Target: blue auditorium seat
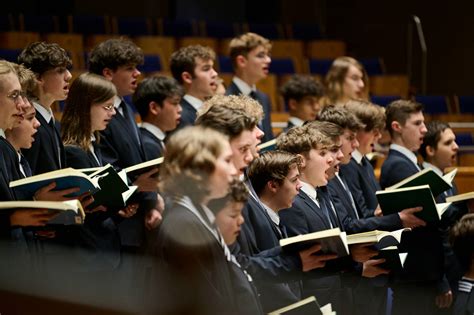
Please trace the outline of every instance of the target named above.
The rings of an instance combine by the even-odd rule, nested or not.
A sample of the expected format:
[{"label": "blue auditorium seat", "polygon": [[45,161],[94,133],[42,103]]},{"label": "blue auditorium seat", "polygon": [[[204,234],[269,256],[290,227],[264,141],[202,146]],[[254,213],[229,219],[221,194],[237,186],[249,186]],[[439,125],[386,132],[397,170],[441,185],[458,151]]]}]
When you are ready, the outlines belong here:
[{"label": "blue auditorium seat", "polygon": [[332,59],[310,59],[309,61],[309,65],[310,73],[313,74],[317,74],[323,76],[325,76],[328,71],[332,65],[333,61]]},{"label": "blue auditorium seat", "polygon": [[392,102],[400,99],[400,96],[371,96],[371,102],[377,105],[379,105],[385,107]]},{"label": "blue auditorium seat", "polygon": [[219,67],[219,72],[222,73],[233,73],[233,69],[232,64],[230,57],[226,56],[217,56]]},{"label": "blue auditorium seat", "polygon": [[362,58],[364,59],[359,59],[359,61],[364,67],[366,71],[369,76],[376,75],[383,75],[384,71],[381,59],[379,58]]},{"label": "blue auditorium seat", "polygon": [[139,70],[144,73],[150,73],[157,72],[162,70],[162,66],[160,57],[157,55],[148,55],[148,54],[144,56],[144,64],[139,66],[138,67]]},{"label": "blue auditorium seat", "polygon": [[470,114],[474,114],[474,96],[458,96],[459,110],[460,114],[464,114],[468,113]]},{"label": "blue auditorium seat", "polygon": [[282,33],[283,33],[283,29],[281,25],[272,23],[249,23],[248,26],[250,32],[256,33],[266,38],[271,39],[280,39],[284,37]]},{"label": "blue auditorium seat", "polygon": [[277,58],[272,58],[272,61],[270,65],[269,72],[270,72],[277,75],[289,74],[293,74],[295,73],[295,69],[294,64],[292,59],[288,58],[281,58],[275,59]]},{"label": "blue auditorium seat", "polygon": [[441,95],[416,95],[415,98],[416,101],[424,105],[424,113],[429,114],[446,114],[449,112],[448,107],[448,105],[446,97]]},{"label": "blue auditorium seat", "polygon": [[22,50],[20,49],[0,49],[0,59],[3,59],[11,62],[15,62],[16,63],[18,59],[18,55],[20,54]]},{"label": "blue auditorium seat", "polygon": [[132,36],[153,35],[153,28],[152,23],[150,19],[145,17],[116,17],[117,25],[117,30],[118,34]]}]

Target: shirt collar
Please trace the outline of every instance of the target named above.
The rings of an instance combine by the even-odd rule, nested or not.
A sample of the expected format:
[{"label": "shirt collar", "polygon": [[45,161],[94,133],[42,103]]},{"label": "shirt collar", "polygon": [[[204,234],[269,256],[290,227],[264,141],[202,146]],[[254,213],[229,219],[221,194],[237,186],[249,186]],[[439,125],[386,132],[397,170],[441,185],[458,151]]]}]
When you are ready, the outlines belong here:
[{"label": "shirt collar", "polygon": [[114,108],[117,110],[119,108],[122,101],[122,98],[118,97],[120,96],[115,95],[114,98]]},{"label": "shirt collar", "polygon": [[248,96],[252,91],[256,91],[256,87],[255,85],[251,86],[241,79],[235,76],[234,76],[232,81],[239,89],[242,93],[244,95]]},{"label": "shirt collar", "polygon": [[53,114],[51,109],[47,109],[38,103],[37,102],[33,102],[33,106],[35,107],[36,111],[40,113],[41,116],[45,119],[47,123],[49,123],[53,117]]},{"label": "shirt collar", "polygon": [[289,122],[290,122],[295,126],[299,127],[303,125],[304,123],[304,121],[297,117],[295,117],[291,116],[290,118],[289,116]]},{"label": "shirt collar", "polygon": [[278,214],[273,210],[266,205],[262,201],[261,204],[269,216],[273,223],[274,222],[278,227],[280,223],[280,218]]},{"label": "shirt collar", "polygon": [[6,138],[6,137],[5,133],[3,129],[0,129],[0,137]]},{"label": "shirt collar", "polygon": [[399,152],[405,156],[411,161],[412,161],[415,166],[417,166],[417,156],[413,152],[406,148],[397,144],[393,144],[393,142],[390,146],[390,149],[394,150]]},{"label": "shirt collar", "polygon": [[424,169],[428,168],[432,169],[435,173],[442,177],[444,175],[441,169],[440,169],[436,166],[430,163],[425,161],[425,162],[422,163],[422,165]]},{"label": "shirt collar", "polygon": [[164,141],[166,135],[165,134],[160,128],[150,123],[146,122],[142,122],[141,125],[141,127],[149,131],[150,132],[157,138],[161,141]]},{"label": "shirt collar", "polygon": [[188,94],[185,94],[183,98],[197,111],[202,107],[203,103],[203,101],[195,97]]},{"label": "shirt collar", "polygon": [[361,152],[356,149],[352,152],[351,156],[358,164],[362,164],[362,160],[364,156],[363,156]]},{"label": "shirt collar", "polygon": [[315,188],[313,187],[308,183],[301,181],[302,186],[300,189],[310,197],[311,199],[316,200],[317,200],[317,192]]}]

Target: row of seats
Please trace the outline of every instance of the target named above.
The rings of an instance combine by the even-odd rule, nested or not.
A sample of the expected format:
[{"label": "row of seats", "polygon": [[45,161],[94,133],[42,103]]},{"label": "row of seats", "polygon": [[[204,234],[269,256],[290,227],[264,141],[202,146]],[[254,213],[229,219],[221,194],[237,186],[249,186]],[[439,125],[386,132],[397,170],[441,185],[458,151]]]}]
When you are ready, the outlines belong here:
[{"label": "row of seats", "polygon": [[151,17],[137,17],[80,15],[58,16],[53,15],[3,14],[0,18],[0,31],[22,31],[48,33],[60,32],[65,33],[96,34],[121,34],[131,36],[152,35],[178,37],[201,36],[219,38],[231,38],[241,33],[251,31],[271,39],[290,39],[309,40],[322,38],[319,23],[295,23],[291,24],[273,23],[236,23],[224,21],[175,20]]}]

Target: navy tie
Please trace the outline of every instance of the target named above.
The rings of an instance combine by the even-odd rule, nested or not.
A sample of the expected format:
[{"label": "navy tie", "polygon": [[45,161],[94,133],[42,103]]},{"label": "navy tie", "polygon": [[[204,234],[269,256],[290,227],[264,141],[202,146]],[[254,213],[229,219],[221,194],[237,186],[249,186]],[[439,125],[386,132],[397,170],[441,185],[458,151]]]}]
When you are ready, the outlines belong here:
[{"label": "navy tie", "polygon": [[20,164],[22,167],[24,173],[26,177],[28,177],[32,176],[32,172],[28,162],[24,156],[22,155],[20,155]]},{"label": "navy tie", "polygon": [[122,109],[123,116],[125,119],[130,130],[133,134],[138,143],[140,144],[140,138],[138,134],[138,128],[136,123],[134,117],[133,113],[125,102],[122,99],[120,106]]}]

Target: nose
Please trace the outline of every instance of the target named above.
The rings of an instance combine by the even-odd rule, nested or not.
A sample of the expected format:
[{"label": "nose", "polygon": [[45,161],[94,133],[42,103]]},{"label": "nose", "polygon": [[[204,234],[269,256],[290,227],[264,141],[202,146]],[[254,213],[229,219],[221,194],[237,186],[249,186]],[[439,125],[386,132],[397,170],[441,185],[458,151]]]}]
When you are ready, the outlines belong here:
[{"label": "nose", "polygon": [[362,78],[360,79],[358,84],[361,89],[363,89],[365,86],[365,84]]},{"label": "nose", "polygon": [[297,191],[299,191],[301,189],[302,185],[301,181],[298,179],[297,184],[296,188],[297,186]]},{"label": "nose", "polygon": [[217,77],[218,73],[217,72],[213,67],[212,70],[211,75],[213,78]]},{"label": "nose", "polygon": [[72,78],[72,76],[71,72],[67,69],[66,68],[65,77],[65,81],[69,82]]},{"label": "nose", "polygon": [[238,173],[237,169],[232,161],[230,164],[229,162],[229,175],[233,176],[234,177],[238,175]]},{"label": "nose", "polygon": [[241,215],[238,216],[237,225],[240,226],[245,222],[245,221],[243,216]]},{"label": "nose", "polygon": [[427,129],[425,124],[423,123],[422,122],[421,128],[421,132],[423,135],[427,133]]},{"label": "nose", "polygon": [[135,67],[134,70],[133,75],[135,78],[141,75],[141,73],[138,69],[138,68]]},{"label": "nose", "polygon": [[353,149],[357,149],[360,145],[360,144],[357,138],[354,138],[353,142],[352,140],[352,147]]},{"label": "nose", "polygon": [[256,138],[259,140],[261,140],[263,137],[264,136],[264,132],[257,126],[255,128]]},{"label": "nose", "polygon": [[267,63],[271,63],[272,60],[270,56],[268,55],[267,55],[265,60]]},{"label": "nose", "polygon": [[41,125],[39,121],[35,118],[34,117],[34,121],[33,125],[34,129],[40,128],[38,127]]},{"label": "nose", "polygon": [[459,148],[458,144],[454,141],[453,144],[453,150],[457,152]]},{"label": "nose", "polygon": [[244,161],[246,165],[248,165],[252,162],[253,158],[253,156],[251,150],[249,150],[245,153],[244,157]]},{"label": "nose", "polygon": [[178,104],[177,107],[177,112],[180,114],[182,112],[182,108],[180,104]]}]

